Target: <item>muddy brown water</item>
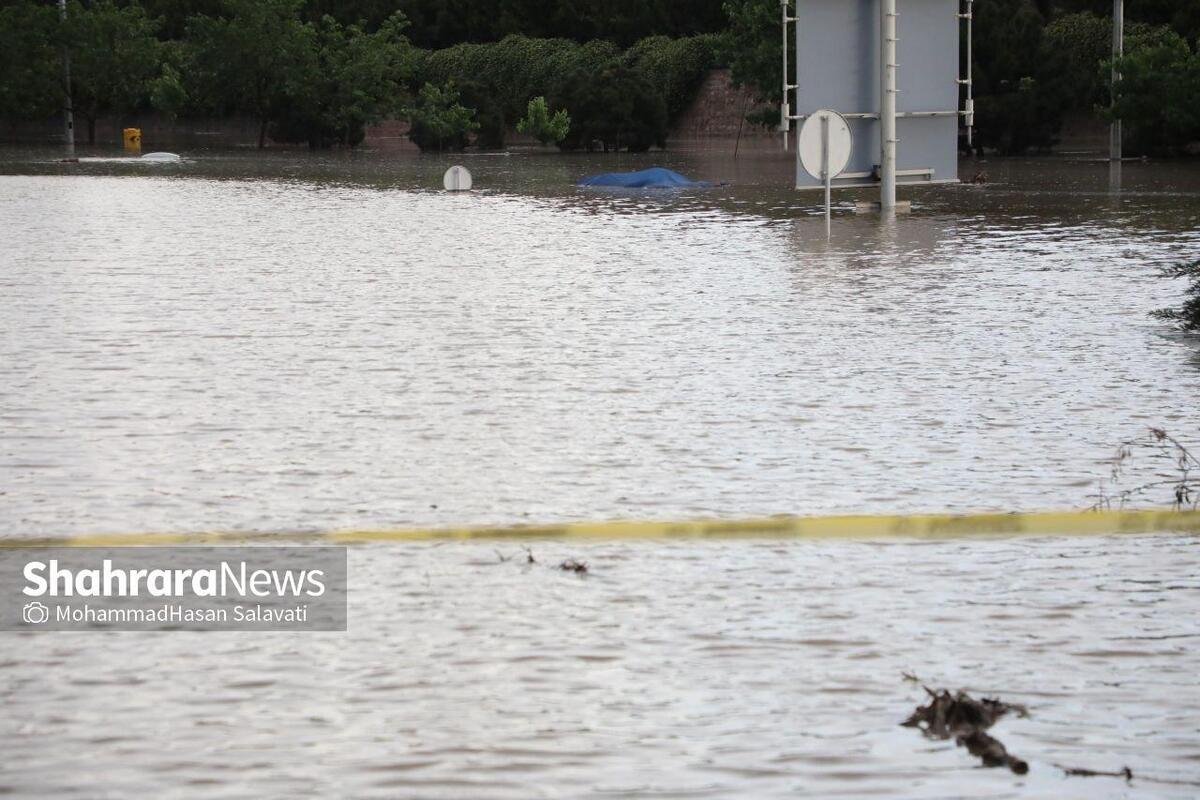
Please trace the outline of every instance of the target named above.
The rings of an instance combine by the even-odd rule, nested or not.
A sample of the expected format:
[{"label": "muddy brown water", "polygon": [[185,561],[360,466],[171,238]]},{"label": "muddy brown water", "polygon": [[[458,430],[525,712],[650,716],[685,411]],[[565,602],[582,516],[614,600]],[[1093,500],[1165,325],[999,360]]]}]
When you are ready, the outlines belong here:
[{"label": "muddy brown water", "polygon": [[[1200,346],[1146,315],[1179,299],[1182,286],[1156,277],[1158,267],[1200,252],[1200,165],[1125,164],[1118,191],[1104,166],[1065,159],[963,163],[965,177],[986,170],[988,183],[909,192],[917,207],[893,222],[852,214],[843,196],[828,240],[814,198],[788,189],[790,161],[765,154],[682,153],[651,157],[463,156],[478,190],[465,196],[437,191],[448,160],[360,154],[185,152],[181,164],[130,164],[102,151],[76,165],[53,164],[51,151],[0,150],[0,537],[151,530],[286,530],[798,513],[1023,510],[1088,506],[1117,443],[1155,424],[1196,441]],[[379,545],[351,550],[351,627],[347,634],[0,634],[0,789],[27,796],[733,797],[818,796],[956,797],[1195,796],[1200,775],[1196,538],[1155,536],[920,543],[723,542],[535,543],[539,565],[502,562],[487,543]],[[982,768],[962,750],[898,726],[924,694],[901,676],[907,669],[929,682],[1029,705],[1029,719],[1005,719],[992,731],[1031,766],[1028,776]],[[653,162],[729,185],[705,191],[621,193],[576,190],[571,182],[590,172],[646,167]],[[1052,764],[1146,774],[1157,781],[1065,777]],[[569,557],[589,562],[583,577],[546,567]]]}]

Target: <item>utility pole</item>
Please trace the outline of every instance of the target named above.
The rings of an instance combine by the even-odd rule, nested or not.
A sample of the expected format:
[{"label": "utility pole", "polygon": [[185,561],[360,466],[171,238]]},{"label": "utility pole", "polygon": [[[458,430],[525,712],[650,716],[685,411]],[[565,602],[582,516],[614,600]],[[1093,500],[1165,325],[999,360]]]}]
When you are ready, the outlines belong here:
[{"label": "utility pole", "polygon": [[[1113,24],[1112,53],[1113,63],[1111,75],[1112,90],[1115,96],[1116,87],[1120,77],[1117,64],[1118,59],[1123,55],[1123,0],[1113,0]],[[1122,157],[1122,121],[1118,118],[1114,118],[1110,126],[1110,160],[1120,161]]]},{"label": "utility pole", "polygon": [[881,194],[880,207],[883,212],[894,211],[896,204],[896,95],[897,91],[896,34],[896,0],[880,0],[880,46],[881,86],[880,129],[881,158],[880,165]]},{"label": "utility pole", "polygon": [[[68,45],[64,42],[62,50],[63,68],[63,77],[65,93],[64,120],[64,130],[66,150],[68,155],[73,155],[75,151],[72,98],[71,93],[70,56]],[[61,27],[65,30],[65,25],[67,18],[67,11],[66,0],[58,0]]]}]

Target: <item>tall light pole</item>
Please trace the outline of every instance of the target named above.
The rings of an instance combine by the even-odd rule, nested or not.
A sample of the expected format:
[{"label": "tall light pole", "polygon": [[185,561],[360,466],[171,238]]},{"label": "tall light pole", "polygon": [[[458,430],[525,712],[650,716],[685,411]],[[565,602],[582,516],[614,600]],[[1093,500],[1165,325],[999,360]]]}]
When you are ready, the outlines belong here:
[{"label": "tall light pole", "polygon": [[[64,133],[66,149],[69,156],[75,152],[72,99],[71,92],[70,59],[69,48],[64,40],[62,51],[63,67],[63,77],[65,93],[64,120]],[[60,14],[60,22],[64,30],[67,17],[67,11],[66,0],[57,0]]]},{"label": "tall light pole", "polygon": [[[1118,60],[1123,54],[1123,0],[1113,0],[1113,23],[1112,54],[1113,64],[1111,74],[1112,91],[1114,95],[1114,103],[1117,83],[1120,79],[1120,74],[1118,70]],[[1110,160],[1120,161],[1122,157],[1122,124],[1120,118],[1113,118],[1110,127]]]}]

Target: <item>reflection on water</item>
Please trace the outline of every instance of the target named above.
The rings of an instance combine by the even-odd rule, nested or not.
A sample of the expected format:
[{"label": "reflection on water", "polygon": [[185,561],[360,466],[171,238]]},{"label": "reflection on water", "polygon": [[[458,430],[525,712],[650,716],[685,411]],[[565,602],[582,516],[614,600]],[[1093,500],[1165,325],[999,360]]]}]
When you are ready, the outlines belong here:
[{"label": "reflection on water", "polygon": [[[887,222],[850,210],[869,193],[841,196],[828,240],[818,197],[792,192],[787,160],[678,153],[653,158],[692,177],[731,183],[709,191],[622,193],[577,190],[572,182],[591,172],[649,166],[649,157],[463,156],[479,190],[464,196],[436,191],[448,161],[363,154],[194,154],[182,164],[53,163],[50,152],[0,154],[0,537],[122,530],[284,529],[851,511],[1021,509],[1086,506],[1114,445],[1154,424],[1185,433],[1197,431],[1197,343],[1146,317],[1181,293],[1156,268],[1200,249],[1200,168],[1126,163],[1119,195],[1109,191],[1105,165],[1009,160],[987,164],[988,183],[914,192],[915,211]],[[503,561],[485,544],[399,545],[351,551],[351,627],[346,635],[5,635],[0,643],[0,793],[89,797],[175,793],[182,796],[624,797],[849,796],[1194,796],[1199,756],[1192,704],[1197,663],[1195,538],[1142,537],[998,542],[537,544],[538,566]],[[932,743],[897,725],[921,697],[900,673],[1031,705],[1033,717],[1000,723],[1000,738],[1033,766],[1027,778],[983,768],[951,743]],[[1194,783],[1064,781],[1053,762]],[[544,567],[568,556],[593,564],[584,579]]]}]

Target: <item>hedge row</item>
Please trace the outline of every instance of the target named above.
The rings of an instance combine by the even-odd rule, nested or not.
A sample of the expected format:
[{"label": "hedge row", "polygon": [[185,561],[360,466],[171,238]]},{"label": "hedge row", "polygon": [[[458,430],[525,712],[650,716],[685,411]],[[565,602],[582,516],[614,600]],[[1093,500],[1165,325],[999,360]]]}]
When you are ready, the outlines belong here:
[{"label": "hedge row", "polygon": [[462,103],[475,111],[479,129],[476,142],[485,147],[503,147],[505,133],[522,117],[531,98],[544,95],[552,109],[565,108],[571,115],[571,130],[560,146],[566,149],[595,147],[641,150],[663,144],[669,123],[685,109],[705,71],[717,65],[717,36],[705,35],[677,39],[661,36],[645,38],[626,51],[605,40],[581,44],[565,39],[536,39],[513,34],[496,43],[462,44],[440,50],[423,52],[417,63],[414,93],[427,83],[442,87],[451,84],[459,91]]}]

